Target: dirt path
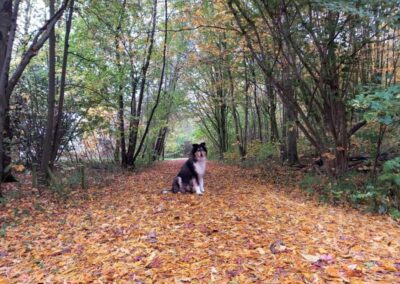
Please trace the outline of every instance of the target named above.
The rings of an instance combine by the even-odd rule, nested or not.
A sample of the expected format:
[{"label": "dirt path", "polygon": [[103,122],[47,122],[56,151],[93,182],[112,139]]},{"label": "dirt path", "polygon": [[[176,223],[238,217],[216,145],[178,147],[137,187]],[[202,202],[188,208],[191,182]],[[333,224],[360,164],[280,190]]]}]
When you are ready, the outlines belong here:
[{"label": "dirt path", "polygon": [[[205,181],[206,194],[202,196],[188,195],[160,194],[161,189],[169,187],[171,180],[183,161],[171,161],[162,163],[139,174],[127,176],[105,189],[91,189],[90,200],[85,202],[71,200],[67,206],[49,203],[39,207],[34,201],[27,208],[35,212],[19,218],[19,225],[7,228],[6,237],[0,237],[0,283],[14,282],[19,283],[57,282],[80,283],[94,282],[165,283],[328,283],[400,283],[400,229],[398,224],[388,218],[365,215],[353,211],[296,200],[260,182],[236,167],[224,166],[210,163]],[[9,206],[1,211],[2,220],[15,213],[15,209]]]}]

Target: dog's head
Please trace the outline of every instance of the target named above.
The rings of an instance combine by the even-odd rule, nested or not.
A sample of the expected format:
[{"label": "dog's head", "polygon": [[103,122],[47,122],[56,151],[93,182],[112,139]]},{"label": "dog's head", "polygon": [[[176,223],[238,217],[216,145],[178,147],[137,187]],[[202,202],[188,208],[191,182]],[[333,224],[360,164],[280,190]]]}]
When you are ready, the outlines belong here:
[{"label": "dog's head", "polygon": [[206,159],[207,157],[207,150],[206,145],[203,141],[203,143],[197,144],[192,144],[192,148],[191,155],[197,159],[199,160]]}]

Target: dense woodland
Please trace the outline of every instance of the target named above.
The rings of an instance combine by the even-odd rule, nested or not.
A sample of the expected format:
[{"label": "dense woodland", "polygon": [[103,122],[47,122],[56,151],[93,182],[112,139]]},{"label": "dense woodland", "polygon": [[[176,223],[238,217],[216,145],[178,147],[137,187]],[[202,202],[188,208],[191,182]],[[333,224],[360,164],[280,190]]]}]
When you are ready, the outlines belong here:
[{"label": "dense woodland", "polygon": [[303,184],[320,184],[320,178],[334,179],[338,183],[351,175],[361,175],[362,183],[350,194],[341,188],[329,187],[328,194],[362,202],[372,202],[379,211],[400,213],[400,168],[399,145],[400,75],[398,71],[400,43],[400,2],[395,0],[379,1],[324,1],[258,0],[200,1],[172,0],[64,1],[0,0],[0,170],[4,181],[15,180],[15,171],[38,171],[39,183],[47,186],[59,168],[68,165],[84,164],[100,167],[111,165],[131,170],[164,158],[183,156],[184,141],[207,141],[211,158],[253,166],[260,165],[268,166],[274,162],[285,167],[296,167],[308,173]]},{"label": "dense woodland", "polygon": [[[36,0],[0,0],[0,283],[373,283],[400,283],[400,71],[400,0]],[[171,192],[171,183],[182,182],[177,176],[193,143],[207,142],[208,156],[204,184],[201,176],[202,195]],[[206,165],[199,162],[190,166],[203,172]]]}]

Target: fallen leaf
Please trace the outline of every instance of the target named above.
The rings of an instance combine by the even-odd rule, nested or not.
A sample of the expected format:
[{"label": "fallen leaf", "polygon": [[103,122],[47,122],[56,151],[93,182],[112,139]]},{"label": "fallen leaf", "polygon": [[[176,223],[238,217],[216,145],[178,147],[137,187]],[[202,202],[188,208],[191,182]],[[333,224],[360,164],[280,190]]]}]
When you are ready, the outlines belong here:
[{"label": "fallen leaf", "polygon": [[313,263],[318,261],[320,259],[320,255],[315,255],[305,254],[301,254],[302,257],[309,262]]},{"label": "fallen leaf", "polygon": [[330,277],[336,278],[340,278],[341,276],[340,277],[340,272],[338,268],[336,267],[330,266],[326,268],[325,271]]}]

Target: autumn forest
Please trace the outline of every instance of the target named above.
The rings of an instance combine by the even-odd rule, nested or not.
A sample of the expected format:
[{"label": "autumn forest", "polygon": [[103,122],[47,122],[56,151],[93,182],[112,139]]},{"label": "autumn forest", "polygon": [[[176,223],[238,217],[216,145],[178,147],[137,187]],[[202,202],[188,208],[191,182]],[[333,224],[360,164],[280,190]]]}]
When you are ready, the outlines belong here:
[{"label": "autumn forest", "polygon": [[[400,276],[400,101],[400,0],[270,0],[0,0],[0,283],[398,283]],[[207,164],[204,195],[175,193],[166,191],[190,154],[193,143],[207,144]]]}]

